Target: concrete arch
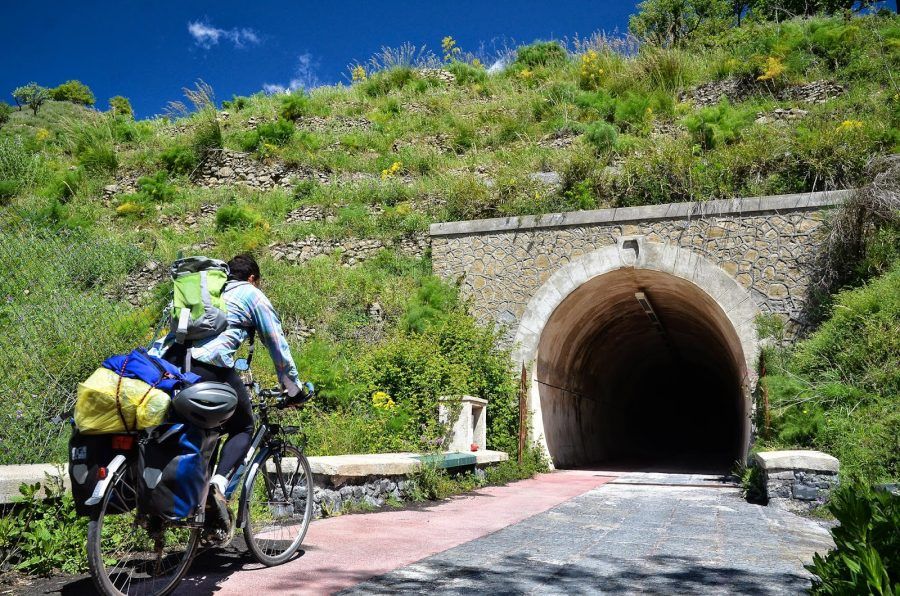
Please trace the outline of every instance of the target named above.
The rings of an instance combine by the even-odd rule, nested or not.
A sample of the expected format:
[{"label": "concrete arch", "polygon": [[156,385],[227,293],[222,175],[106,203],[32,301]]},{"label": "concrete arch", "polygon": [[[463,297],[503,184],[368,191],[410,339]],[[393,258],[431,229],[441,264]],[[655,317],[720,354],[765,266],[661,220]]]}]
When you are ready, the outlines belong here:
[{"label": "concrete arch", "polygon": [[[632,403],[628,408],[640,408],[645,395],[634,388],[662,367],[680,377],[681,371],[694,372],[697,380],[709,394],[706,404],[715,406],[718,394],[731,405],[720,416],[728,419],[728,457],[744,457],[750,444],[752,395],[757,380],[756,366],[759,350],[755,326],[758,309],[749,292],[720,267],[690,249],[648,241],[642,236],[620,237],[616,245],[605,247],[578,257],[556,271],[530,299],[516,332],[513,355],[515,361],[530,367],[530,408],[532,415],[532,440],[544,449],[556,467],[597,463],[590,459],[615,450],[604,437],[626,432],[609,427],[624,419],[623,405],[614,405],[621,394]],[[656,301],[659,317],[649,315],[636,298],[643,291],[652,306]],[[657,396],[646,408],[659,408],[667,404]],[[645,393],[663,394],[659,385]],[[697,428],[692,433],[710,433],[709,428]],[[688,397],[678,403],[687,407]]]}]

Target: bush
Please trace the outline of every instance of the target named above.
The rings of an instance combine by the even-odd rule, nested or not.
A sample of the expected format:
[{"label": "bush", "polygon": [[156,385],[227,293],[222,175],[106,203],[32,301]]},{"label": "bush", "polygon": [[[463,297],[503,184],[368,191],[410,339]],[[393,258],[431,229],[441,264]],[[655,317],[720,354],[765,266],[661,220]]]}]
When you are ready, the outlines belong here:
[{"label": "bush", "polygon": [[873,491],[864,485],[847,483],[836,490],[827,508],[840,523],[830,531],[836,546],[823,557],[816,552],[812,564],[805,567],[816,576],[811,589],[811,594],[822,595],[867,594],[893,594],[900,582],[900,497],[887,491]]},{"label": "bush", "polygon": [[8,204],[9,200],[17,194],[19,189],[19,185],[16,181],[10,180],[0,179],[0,205],[4,205]]},{"label": "bush", "polygon": [[221,129],[214,111],[206,110],[207,114],[195,130],[192,146],[194,153],[198,156],[204,156],[209,150],[222,148],[223,144]]},{"label": "bush", "polygon": [[137,181],[137,188],[139,192],[152,202],[171,202],[177,197],[177,192],[174,186],[168,182],[168,178],[167,173],[162,170],[151,176],[140,177]]},{"label": "bush", "polygon": [[14,513],[0,517],[0,562],[22,572],[45,575],[57,571],[72,574],[79,573],[87,569],[86,548],[88,518],[76,516],[71,493],[49,480],[44,483],[48,498],[37,497],[42,483],[24,484],[20,487],[21,500]]},{"label": "bush", "polygon": [[476,84],[484,84],[487,80],[487,73],[485,69],[462,61],[453,61],[446,69],[454,75],[456,84],[464,86]]},{"label": "bush", "polygon": [[557,42],[553,41],[549,42],[540,42],[518,48],[516,58],[514,64],[523,68],[533,69],[539,67],[556,67],[566,64],[568,60],[568,54],[563,46]]},{"label": "bush", "polygon": [[9,121],[12,111],[12,107],[8,103],[4,102],[0,102],[0,128],[4,125]]},{"label": "bush", "polygon": [[397,66],[392,68],[374,73],[365,80],[358,84],[358,88],[367,96],[372,97],[377,97],[386,95],[393,91],[402,89],[414,81],[416,77],[413,69],[407,66]]},{"label": "bush", "polygon": [[232,109],[236,111],[240,111],[248,107],[250,102],[250,98],[242,96],[233,95],[232,100],[228,101],[228,100],[222,102],[223,108],[228,109]]},{"label": "bush", "polygon": [[261,124],[257,127],[259,141],[280,146],[287,144],[291,139],[294,133],[294,126],[292,122],[283,118],[279,118],[276,122],[269,122]]},{"label": "bush", "polygon": [[64,203],[74,196],[79,188],[84,182],[84,171],[80,168],[72,170],[68,170],[53,179],[48,186],[47,191],[47,196],[58,200]]},{"label": "bush", "polygon": [[705,108],[685,118],[683,122],[690,132],[695,143],[707,150],[738,140],[743,129],[752,124],[755,118],[755,112],[745,109],[732,107],[728,101],[723,99],[718,105]]},{"label": "bush", "polygon": [[606,122],[599,121],[589,125],[585,131],[585,138],[590,145],[599,153],[603,153],[611,151],[615,146],[618,135],[616,127]]},{"label": "bush", "polygon": [[182,145],[176,145],[164,151],[160,156],[160,161],[167,171],[173,174],[190,174],[197,166],[199,162],[197,154],[192,148]]},{"label": "bush", "polygon": [[97,143],[82,149],[79,153],[79,162],[89,173],[96,173],[109,174],[114,173],[118,166],[118,160],[114,148],[106,144]]},{"label": "bush", "polygon": [[94,95],[88,86],[77,80],[70,80],[49,91],[51,98],[56,101],[65,101],[86,106],[93,106],[95,102]]},{"label": "bush", "polygon": [[281,117],[287,120],[294,121],[310,113],[311,99],[304,91],[298,91],[281,97],[281,108],[280,113]]},{"label": "bush", "polygon": [[39,153],[33,153],[26,148],[20,139],[4,138],[0,136],[0,180],[7,182],[7,188],[14,184],[17,192],[34,184],[41,176],[45,168],[44,160]]},{"label": "bush", "polygon": [[261,221],[261,217],[254,211],[247,207],[231,205],[227,205],[220,208],[216,214],[216,230],[223,231],[230,229],[247,229],[257,224]]},{"label": "bush", "polygon": [[114,115],[132,119],[134,115],[132,107],[128,98],[121,96],[114,96],[108,100],[110,110]]}]

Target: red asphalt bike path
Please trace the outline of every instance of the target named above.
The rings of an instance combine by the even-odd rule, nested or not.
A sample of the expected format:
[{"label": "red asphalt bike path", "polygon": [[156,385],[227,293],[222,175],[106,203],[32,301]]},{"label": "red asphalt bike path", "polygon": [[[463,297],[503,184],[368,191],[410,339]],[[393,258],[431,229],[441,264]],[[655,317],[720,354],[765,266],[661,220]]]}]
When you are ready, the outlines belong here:
[{"label": "red asphalt bike path", "polygon": [[210,585],[198,577],[199,585],[191,581],[191,571],[177,594],[197,594],[206,592],[205,587],[217,595],[296,594],[330,594],[415,562],[432,555],[487,535],[535,515],[615,479],[588,471],[557,471],[505,486],[484,488],[470,494],[452,498],[429,507],[341,516],[313,521],[302,546],[303,555],[283,565],[269,568],[249,563],[225,579]]}]

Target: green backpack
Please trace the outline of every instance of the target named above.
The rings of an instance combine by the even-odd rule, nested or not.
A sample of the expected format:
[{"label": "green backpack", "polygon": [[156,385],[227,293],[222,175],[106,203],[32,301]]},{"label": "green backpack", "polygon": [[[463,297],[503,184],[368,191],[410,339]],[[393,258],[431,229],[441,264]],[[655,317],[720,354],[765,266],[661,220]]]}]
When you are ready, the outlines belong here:
[{"label": "green backpack", "polygon": [[176,260],[171,267],[171,275],[173,280],[174,292],[171,314],[171,329],[178,343],[209,337],[220,333],[227,328],[227,309],[222,293],[227,281],[229,269],[225,262],[201,256],[195,256]]}]

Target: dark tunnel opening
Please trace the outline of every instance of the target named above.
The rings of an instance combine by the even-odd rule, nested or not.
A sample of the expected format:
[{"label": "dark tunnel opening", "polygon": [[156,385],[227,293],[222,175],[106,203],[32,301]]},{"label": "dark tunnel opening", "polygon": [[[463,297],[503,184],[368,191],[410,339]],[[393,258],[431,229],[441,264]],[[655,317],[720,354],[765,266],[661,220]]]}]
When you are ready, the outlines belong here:
[{"label": "dark tunnel opening", "polygon": [[742,458],[749,430],[744,385],[745,371],[740,343],[725,313],[711,297],[690,282],[668,274],[649,270],[620,269],[593,279],[572,292],[554,311],[541,334],[536,371],[546,443],[555,467],[590,466],[619,469],[722,473]]}]

